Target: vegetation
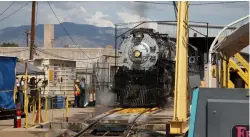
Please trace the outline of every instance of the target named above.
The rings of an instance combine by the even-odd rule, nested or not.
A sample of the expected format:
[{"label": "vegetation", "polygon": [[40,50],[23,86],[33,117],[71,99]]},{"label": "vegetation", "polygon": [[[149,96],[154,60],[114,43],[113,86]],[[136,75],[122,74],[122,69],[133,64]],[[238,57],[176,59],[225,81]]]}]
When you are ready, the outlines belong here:
[{"label": "vegetation", "polygon": [[10,42],[6,43],[5,42],[1,44],[0,43],[0,47],[19,47],[19,45],[15,43],[11,42],[13,43],[8,43]]}]

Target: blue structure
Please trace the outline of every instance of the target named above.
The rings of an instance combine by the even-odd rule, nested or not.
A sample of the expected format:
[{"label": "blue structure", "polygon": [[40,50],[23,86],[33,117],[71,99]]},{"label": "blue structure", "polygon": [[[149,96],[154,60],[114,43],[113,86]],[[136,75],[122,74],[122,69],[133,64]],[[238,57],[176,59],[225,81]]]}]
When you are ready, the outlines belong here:
[{"label": "blue structure", "polygon": [[13,97],[14,90],[15,84],[15,70],[17,59],[16,57],[10,57],[0,56],[0,109],[2,110],[6,110],[15,109],[15,105]]},{"label": "blue structure", "polygon": [[56,108],[59,109],[61,109],[65,107],[65,106],[64,103],[65,105],[64,96],[57,96]]},{"label": "blue structure", "polygon": [[[200,88],[193,91],[192,104],[190,119],[188,137],[237,137],[237,135],[247,136],[249,132],[249,93],[249,89],[241,88],[228,89],[226,88]],[[236,130],[241,129],[243,130]]]}]

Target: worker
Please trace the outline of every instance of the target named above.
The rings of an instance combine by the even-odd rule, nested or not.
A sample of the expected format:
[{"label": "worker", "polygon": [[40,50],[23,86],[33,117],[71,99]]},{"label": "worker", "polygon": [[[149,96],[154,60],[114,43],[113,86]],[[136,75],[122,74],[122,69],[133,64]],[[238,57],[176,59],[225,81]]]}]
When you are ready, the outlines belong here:
[{"label": "worker", "polygon": [[85,78],[83,76],[80,81],[80,107],[83,107],[84,109],[85,105],[85,98],[86,94],[85,96],[86,92],[85,94],[86,88]]},{"label": "worker", "polygon": [[17,91],[16,95],[17,99],[16,97],[16,104],[21,108],[19,109],[23,110],[23,91],[20,87],[20,81],[18,77],[16,79],[16,87]]},{"label": "worker", "polygon": [[17,90],[18,90],[17,95],[17,103],[21,104],[20,105],[20,109],[23,110],[24,110],[24,86],[26,78],[25,77],[21,77],[21,78],[22,79],[18,80],[16,82],[18,81],[19,83],[20,84],[17,83]]},{"label": "worker", "polygon": [[39,105],[38,104],[38,97],[40,93],[39,94],[40,91],[38,87],[38,83],[42,80],[40,78],[37,82],[37,79],[34,77],[33,76],[30,80],[29,84],[30,92],[31,97],[29,102],[34,105],[36,102],[36,109],[38,110]]},{"label": "worker", "polygon": [[80,86],[79,88],[80,84],[79,86],[79,81],[78,78],[75,82],[74,89],[74,94],[75,98],[74,103],[75,107],[80,107]]}]

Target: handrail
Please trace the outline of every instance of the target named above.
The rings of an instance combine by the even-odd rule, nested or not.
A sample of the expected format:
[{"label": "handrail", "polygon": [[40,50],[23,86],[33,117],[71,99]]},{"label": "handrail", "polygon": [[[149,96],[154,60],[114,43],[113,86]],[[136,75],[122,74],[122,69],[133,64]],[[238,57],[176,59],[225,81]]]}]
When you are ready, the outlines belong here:
[{"label": "handrail", "polygon": [[249,65],[245,59],[238,53],[237,53],[233,56],[243,65],[247,72],[249,71]]},{"label": "handrail", "polygon": [[211,73],[212,67],[212,53],[214,53],[214,50],[213,52],[215,44],[218,40],[220,35],[229,27],[246,19],[250,17],[250,15],[248,15],[235,21],[231,23],[222,29],[218,34],[211,45],[211,46],[209,50],[209,55],[208,59],[209,57],[208,64],[208,85],[211,89],[212,85],[212,71]]},{"label": "handrail", "polygon": [[229,66],[236,70],[237,70],[238,75],[244,80],[247,85],[249,84],[249,79],[247,75],[231,58],[229,60]]}]

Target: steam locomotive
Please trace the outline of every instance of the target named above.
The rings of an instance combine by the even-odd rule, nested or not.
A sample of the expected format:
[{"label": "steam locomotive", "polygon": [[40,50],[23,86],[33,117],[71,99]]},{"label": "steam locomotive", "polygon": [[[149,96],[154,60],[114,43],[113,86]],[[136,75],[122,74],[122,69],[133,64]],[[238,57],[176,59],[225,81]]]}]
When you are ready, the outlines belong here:
[{"label": "steam locomotive", "polygon": [[[175,63],[176,49],[174,40],[169,37],[168,34],[161,34],[156,32],[152,29],[144,28],[139,28],[131,31],[128,37],[124,38],[121,44],[119,53],[121,54],[120,60],[122,64],[118,69],[115,75],[115,81],[114,92],[116,92],[119,98],[120,105],[123,107],[156,107],[154,106],[165,107],[168,103],[168,98],[173,97],[174,95],[175,68]],[[189,75],[197,74],[198,72],[197,62],[193,61],[194,62],[189,64]],[[198,51],[194,46],[189,49],[189,57],[192,57],[192,59],[196,59]]]}]

